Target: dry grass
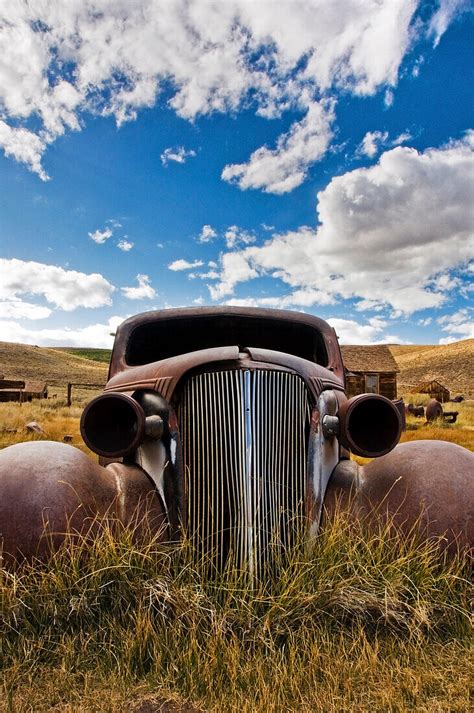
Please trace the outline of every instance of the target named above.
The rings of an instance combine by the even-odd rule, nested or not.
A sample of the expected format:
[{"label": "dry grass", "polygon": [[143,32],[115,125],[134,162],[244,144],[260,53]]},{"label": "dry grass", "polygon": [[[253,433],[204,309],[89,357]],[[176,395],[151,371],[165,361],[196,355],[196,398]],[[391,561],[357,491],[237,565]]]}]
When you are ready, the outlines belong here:
[{"label": "dry grass", "polygon": [[174,710],[266,712],[293,711],[469,711],[469,683],[474,672],[469,650],[471,635],[469,612],[470,585],[462,556],[450,562],[443,560],[435,542],[420,544],[416,535],[402,541],[386,525],[370,534],[363,521],[354,526],[340,514],[318,537],[313,550],[297,545],[258,583],[252,587],[235,569],[211,578],[194,563],[187,544],[165,548],[151,535],[138,544],[128,530],[116,535],[105,523],[94,541],[70,543],[55,556],[47,569],[39,565],[26,566],[15,572],[3,572],[0,581],[0,666],[4,677],[1,711],[129,711],[141,701],[143,711],[159,710],[151,701],[178,700],[185,706]]},{"label": "dry grass", "polygon": [[[417,418],[407,415],[407,429],[402,435],[401,442],[423,439],[445,440],[459,445],[474,451],[474,400],[458,403],[443,404],[443,411],[458,411],[458,417],[455,424],[448,424],[441,421],[436,421],[430,424],[427,423],[424,418]],[[413,402],[421,404],[424,400],[420,397],[423,395],[412,395]]]},{"label": "dry grass", "polygon": [[[468,713],[472,711],[470,689],[474,672],[467,648],[455,642],[433,644],[424,647],[370,638],[356,632],[351,635],[317,636],[302,656],[292,650],[278,661],[272,655],[264,662],[261,657],[249,656],[243,647],[235,645],[229,659],[220,661],[228,672],[217,674],[209,651],[203,653],[199,663],[208,670],[207,682],[200,680],[186,687],[176,687],[167,672],[163,675],[157,670],[142,678],[122,676],[119,671],[75,670],[65,666],[44,666],[16,678],[12,674],[9,680],[13,685],[0,707],[1,713],[50,713],[186,713],[234,711],[238,713],[278,713],[292,711],[299,713],[369,713],[390,711],[396,713],[411,711],[418,713]],[[223,677],[227,683],[222,691]]]},{"label": "dry grass", "polygon": [[50,393],[56,393],[61,397],[65,397],[66,391],[67,382],[78,382],[86,384],[105,384],[107,373],[107,365],[102,363],[64,352],[59,350],[20,344],[0,342],[0,372],[5,378],[14,379],[47,381]]},{"label": "dry grass", "polygon": [[[0,403],[0,448],[20,442],[30,440],[44,440],[63,441],[65,436],[72,436],[71,444],[79,448],[85,452],[90,453],[81,438],[79,425],[83,408],[89,400],[99,393],[90,389],[74,389],[73,394],[74,398],[72,407],[67,407],[65,395],[43,400],[36,400],[29,403],[20,404],[15,402]],[[44,435],[26,431],[26,425],[32,421],[36,421],[44,431]]]},{"label": "dry grass", "polygon": [[[280,571],[253,591],[235,573],[227,580],[207,580],[191,561],[185,548],[165,551],[152,536],[137,546],[126,532],[117,541],[106,528],[93,547],[71,546],[58,555],[48,569],[38,566],[12,573],[0,572],[0,665],[4,688],[0,696],[0,712],[55,711],[59,713],[121,711],[188,713],[229,710],[245,713],[371,711],[470,711],[474,672],[468,616],[471,592],[462,559],[450,564],[443,562],[433,544],[402,543],[386,530],[370,535],[360,522],[354,531],[340,516],[319,538],[315,552],[296,548]],[[45,401],[31,404],[0,404],[10,409],[10,418],[36,418],[46,424],[49,437],[60,436],[65,428],[78,436],[79,405],[68,409],[57,401],[51,409]],[[466,432],[472,449],[474,402],[460,404],[460,423],[450,427],[427,427],[415,422],[404,438],[446,437],[460,444]]]},{"label": "dry grass", "polygon": [[453,395],[460,393],[467,398],[474,398],[474,339],[467,339],[450,344],[434,346],[430,345],[390,345],[390,349],[400,369],[398,377],[399,390],[403,393],[423,382],[431,380],[437,380],[451,391]]}]

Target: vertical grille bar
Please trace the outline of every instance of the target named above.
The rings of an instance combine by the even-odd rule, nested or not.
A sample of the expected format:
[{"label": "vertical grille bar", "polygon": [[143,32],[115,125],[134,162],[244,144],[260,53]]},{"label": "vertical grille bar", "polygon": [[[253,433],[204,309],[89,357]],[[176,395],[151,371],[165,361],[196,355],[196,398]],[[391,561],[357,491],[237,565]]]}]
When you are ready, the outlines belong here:
[{"label": "vertical grille bar", "polygon": [[230,556],[237,566],[247,568],[251,574],[258,574],[271,559],[274,543],[290,544],[295,527],[302,518],[306,484],[306,449],[309,407],[306,388],[301,378],[289,372],[262,370],[236,370],[201,374],[191,378],[183,388],[178,415],[182,437],[189,536],[198,553],[209,558],[220,570]]}]

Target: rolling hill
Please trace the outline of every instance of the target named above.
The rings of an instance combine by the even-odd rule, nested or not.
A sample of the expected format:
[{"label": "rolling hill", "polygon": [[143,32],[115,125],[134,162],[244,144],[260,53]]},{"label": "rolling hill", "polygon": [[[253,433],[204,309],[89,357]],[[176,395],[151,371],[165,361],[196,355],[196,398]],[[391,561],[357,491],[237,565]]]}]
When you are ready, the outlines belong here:
[{"label": "rolling hill", "polygon": [[[67,349],[48,348],[4,342],[0,342],[0,371],[6,378],[45,381],[50,385],[63,386],[69,381],[87,384],[105,385],[108,366],[106,362],[109,352],[105,350]],[[474,398],[474,339],[460,341],[447,345],[390,345],[390,349],[400,369],[398,378],[399,392],[404,393],[424,381],[435,379],[439,381],[454,393],[462,393],[464,396]]]},{"label": "rolling hill", "polygon": [[64,386],[69,382],[101,385],[106,383],[108,364],[92,360],[61,350],[7,342],[0,342],[0,372],[5,378],[14,379],[46,381],[49,385]]},{"label": "rolling hill", "polygon": [[400,392],[408,391],[422,382],[434,379],[446,386],[453,394],[460,393],[467,397],[474,398],[474,339],[468,339],[445,345],[390,345],[390,349],[400,369],[398,377],[398,386]]}]

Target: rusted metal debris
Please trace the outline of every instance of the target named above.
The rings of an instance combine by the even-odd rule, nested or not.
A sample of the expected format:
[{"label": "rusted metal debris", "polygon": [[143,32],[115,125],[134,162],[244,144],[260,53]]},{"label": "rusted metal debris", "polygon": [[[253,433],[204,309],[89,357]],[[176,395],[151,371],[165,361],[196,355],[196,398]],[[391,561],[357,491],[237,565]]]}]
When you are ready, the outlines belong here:
[{"label": "rusted metal debris", "polygon": [[406,413],[418,418],[420,418],[424,417],[425,413],[425,409],[424,409],[423,405],[415,405],[410,403],[406,405]]},{"label": "rusted metal debris", "polygon": [[447,423],[452,424],[456,422],[459,412],[455,411],[443,411],[442,405],[438,400],[432,399],[428,404],[426,410],[426,417],[427,423],[431,423],[437,420],[443,420]]}]

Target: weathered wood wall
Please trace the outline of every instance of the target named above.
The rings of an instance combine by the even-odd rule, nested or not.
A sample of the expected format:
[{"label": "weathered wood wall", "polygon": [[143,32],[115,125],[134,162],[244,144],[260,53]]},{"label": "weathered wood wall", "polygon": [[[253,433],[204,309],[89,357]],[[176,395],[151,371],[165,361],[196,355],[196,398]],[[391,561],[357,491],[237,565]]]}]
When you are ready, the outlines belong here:
[{"label": "weathered wood wall", "polygon": [[[397,398],[397,386],[396,373],[378,373],[378,393],[392,400]],[[347,392],[348,398],[359,394],[366,393],[366,385],[365,376],[368,375],[373,376],[368,372],[366,373],[358,373],[347,377]]]}]

